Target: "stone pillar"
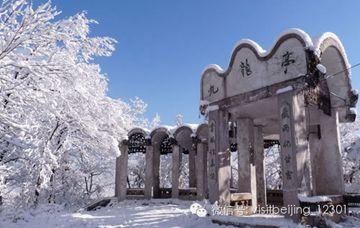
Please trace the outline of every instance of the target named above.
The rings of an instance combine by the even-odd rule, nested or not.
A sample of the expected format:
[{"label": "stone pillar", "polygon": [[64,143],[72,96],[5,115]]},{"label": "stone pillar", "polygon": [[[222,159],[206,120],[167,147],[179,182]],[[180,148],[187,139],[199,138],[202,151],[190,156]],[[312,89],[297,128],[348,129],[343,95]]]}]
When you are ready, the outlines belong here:
[{"label": "stone pillar", "polygon": [[255,158],[256,180],[257,202],[257,203],[262,207],[266,206],[266,185],[264,167],[264,141],[262,131],[262,126],[258,126],[254,128],[254,154]]},{"label": "stone pillar", "polygon": [[208,181],[209,199],[212,204],[216,201],[227,204],[230,203],[230,157],[229,146],[228,123],[228,117],[227,112],[220,110],[214,110],[209,113],[209,141],[208,139],[209,147],[209,157],[208,161],[209,171],[209,179]]},{"label": "stone pillar", "polygon": [[158,143],[152,143],[154,144],[153,149],[153,179],[154,177],[153,184],[153,197],[156,198],[160,198],[160,154],[160,142]]},{"label": "stone pillar", "polygon": [[172,198],[179,198],[179,184],[180,170],[181,158],[181,154],[179,145],[173,145],[172,156]]},{"label": "stone pillar", "polygon": [[331,117],[323,113],[320,114],[321,142],[321,149],[317,160],[315,166],[317,166],[316,175],[316,195],[342,195],[344,192],[344,185],[342,165],[341,154],[341,146],[339,132],[339,127],[338,112],[333,109]]},{"label": "stone pillar", "polygon": [[[308,151],[308,147],[305,110],[304,97],[302,93],[298,94],[293,91],[289,91],[281,94],[278,95],[278,96],[280,131],[280,139],[281,149],[280,151],[283,183],[283,198],[284,206],[292,205],[293,206],[299,206],[298,190],[301,186]],[[300,217],[299,214],[291,215],[286,213],[285,217],[291,217],[294,221],[298,222]]]},{"label": "stone pillar", "polygon": [[208,161],[208,183],[209,199],[210,203],[215,203],[215,201],[219,200],[219,189],[217,188],[218,184],[218,176],[217,172],[218,162],[216,148],[216,141],[215,143],[216,137],[216,121],[218,117],[218,112],[213,111],[209,113],[209,137],[208,142],[209,140],[208,148],[209,152]]},{"label": "stone pillar", "polygon": [[115,196],[117,197],[119,201],[125,200],[126,199],[127,189],[127,181],[128,151],[128,146],[123,143],[121,143],[120,148],[121,155],[120,156],[116,158],[116,170],[115,191]]},{"label": "stone pillar", "polygon": [[311,167],[312,195],[316,195],[318,191],[317,190],[317,184],[321,179],[322,178],[319,174],[319,170],[318,172],[319,166],[318,164],[319,160],[319,156],[321,152],[321,146],[320,125],[318,125],[319,127],[320,128],[315,131],[310,130],[309,139],[309,143],[310,159]]},{"label": "stone pillar", "polygon": [[196,150],[192,148],[189,151],[189,187],[192,188],[196,188],[196,164],[195,166],[196,160]]},{"label": "stone pillar", "polygon": [[241,193],[252,193],[252,207],[255,208],[257,207],[256,176],[256,170],[254,160],[255,159],[254,154],[255,150],[254,145],[254,127],[253,120],[248,118],[238,118],[237,121],[237,135],[238,157],[238,191]]},{"label": "stone pillar", "polygon": [[197,198],[200,200],[205,198],[206,190],[205,183],[206,185],[206,165],[207,161],[205,148],[205,144],[201,142],[198,142],[197,145],[197,157],[196,168],[197,188]]},{"label": "stone pillar", "polygon": [[121,170],[120,172],[121,167],[121,163],[120,156],[118,156],[117,158],[116,156],[115,172],[115,197],[119,197],[120,193],[119,190],[120,192],[120,176]]},{"label": "stone pillar", "polygon": [[208,145],[206,141],[203,145],[204,147],[204,168],[205,166],[204,173],[204,180],[205,198],[208,198],[209,193],[208,188],[209,175],[208,174]]},{"label": "stone pillar", "polygon": [[[154,170],[153,169],[153,155],[154,157],[153,151],[153,147],[150,142],[148,142],[146,148],[146,159],[145,182],[145,198],[147,199],[151,199],[153,196],[153,184],[154,186],[153,180],[154,182],[153,174]],[[150,141],[150,139],[147,140]]]},{"label": "stone pillar", "polygon": [[[306,195],[311,196],[312,196],[312,184],[311,169],[310,158],[310,154],[308,153],[307,152],[306,163],[304,170],[304,190]],[[308,150],[309,152],[309,149]]]}]

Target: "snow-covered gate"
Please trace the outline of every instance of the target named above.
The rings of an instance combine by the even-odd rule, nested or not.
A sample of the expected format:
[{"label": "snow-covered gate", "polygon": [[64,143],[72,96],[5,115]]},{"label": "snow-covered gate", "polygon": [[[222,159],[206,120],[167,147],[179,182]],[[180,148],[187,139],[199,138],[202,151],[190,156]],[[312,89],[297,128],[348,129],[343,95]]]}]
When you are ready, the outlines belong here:
[{"label": "snow-covered gate", "polygon": [[[148,199],[155,198],[175,198],[192,200],[205,198],[207,194],[207,145],[208,133],[207,124],[195,125],[188,124],[179,126],[159,126],[151,131],[139,128],[135,128],[129,131],[127,139],[123,140],[120,144],[121,155],[117,158],[116,165],[116,172],[115,195],[121,200],[127,199],[142,198]],[[145,153],[145,188],[130,188],[128,181],[128,155],[133,153]],[[171,171],[171,188],[160,187],[160,155],[171,154],[172,158]],[[189,158],[188,164],[189,188],[180,188],[179,182],[182,158],[185,153]]]},{"label": "snow-covered gate", "polygon": [[[344,195],[344,186],[340,153],[340,144],[338,122],[354,122],[356,115],[354,108],[359,95],[351,88],[349,65],[343,46],[337,37],[331,33],[326,33],[316,39],[311,39],[308,34],[298,29],[291,29],[282,34],[269,51],[265,51],[257,44],[250,40],[241,40],[233,50],[228,68],[224,71],[218,65],[211,65],[203,71],[201,79],[201,92],[200,111],[208,118],[209,128],[209,198],[211,202],[219,201],[228,205],[232,199],[247,194],[251,194],[251,204],[254,210],[258,205],[266,205],[266,195],[264,175],[264,158],[263,143],[264,139],[276,140],[280,141],[283,188],[283,202],[285,206],[291,205],[300,206],[298,193],[306,196],[329,195],[340,196]],[[235,142],[238,153],[238,188],[236,193],[230,192],[230,162],[229,153],[231,142]],[[228,134],[230,126],[235,126],[232,134]],[[295,214],[291,217],[297,221],[300,216]]]},{"label": "snow-covered gate", "polygon": [[[264,171],[264,145],[280,142],[283,206],[300,206],[299,193],[304,201],[307,197],[329,195],[337,202],[343,203],[344,185],[340,153],[339,122],[353,122],[356,116],[355,107],[359,95],[351,87],[349,64],[342,44],[334,34],[326,33],[316,39],[311,39],[308,34],[298,29],[291,29],[281,35],[269,51],[265,51],[257,44],[250,40],[241,40],[233,50],[228,68],[224,71],[218,65],[211,65],[203,71],[201,79],[201,91],[200,112],[207,117],[207,124],[196,126],[158,127],[150,132],[143,129],[134,129],[129,134],[129,138],[120,143],[121,156],[117,160],[116,185],[116,195],[121,201],[131,194],[140,195],[148,199],[166,197],[189,199],[199,199],[208,198],[212,204],[216,201],[226,205],[238,201],[246,201],[253,209],[267,205]],[[126,189],[127,171],[127,155],[136,147],[142,147],[141,152],[146,154],[145,190]],[[161,189],[159,185],[159,158],[162,153],[172,153],[172,189]],[[183,152],[189,153],[189,189],[179,189],[180,163]],[[238,153],[238,182],[236,190],[231,188],[230,150]],[[134,132],[141,134],[141,142],[134,142],[131,137]],[[291,219],[299,220],[299,214],[292,214]]]}]

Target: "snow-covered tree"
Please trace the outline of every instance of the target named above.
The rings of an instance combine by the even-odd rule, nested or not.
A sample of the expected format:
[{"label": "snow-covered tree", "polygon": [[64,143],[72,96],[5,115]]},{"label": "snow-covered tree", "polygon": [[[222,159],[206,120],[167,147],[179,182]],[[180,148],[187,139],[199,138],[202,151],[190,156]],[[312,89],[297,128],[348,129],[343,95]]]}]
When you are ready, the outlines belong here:
[{"label": "snow-covered tree", "polygon": [[183,125],[183,115],[181,114],[177,114],[176,117],[176,125],[179,126]]},{"label": "snow-covered tree", "polygon": [[358,119],[353,123],[348,123],[340,125],[340,134],[342,145],[342,155],[343,167],[345,186],[347,192],[351,192],[360,193],[360,137],[359,133],[360,127],[360,120]]},{"label": "snow-covered tree", "polygon": [[[360,119],[356,119],[356,121],[352,123],[346,123],[340,124],[340,137],[342,148],[341,152],[343,168],[345,185],[347,192],[353,192],[360,193]],[[281,169],[279,151],[280,148],[278,146],[274,146],[265,150],[265,161],[266,167],[265,172],[267,184],[267,188],[272,189],[281,189],[282,184],[281,175]]]},{"label": "snow-covered tree", "polygon": [[90,37],[90,25],[97,22],[87,18],[84,12],[62,19],[57,19],[59,13],[49,0],[35,8],[29,0],[9,0],[3,2],[0,9],[0,193],[5,200],[18,199],[22,206],[35,205],[42,202],[69,203],[83,202],[95,193],[101,193],[108,183],[104,183],[106,177],[113,179],[114,159],[119,152],[118,142],[132,126],[146,123],[143,117],[147,105],[137,98],[129,103],[107,97],[107,79],[93,59],[99,56],[110,56],[115,49],[115,40],[108,37]]},{"label": "snow-covered tree", "polygon": [[282,189],[281,168],[280,153],[280,149],[278,145],[275,145],[264,150],[265,160],[265,172],[266,184],[268,189]]}]

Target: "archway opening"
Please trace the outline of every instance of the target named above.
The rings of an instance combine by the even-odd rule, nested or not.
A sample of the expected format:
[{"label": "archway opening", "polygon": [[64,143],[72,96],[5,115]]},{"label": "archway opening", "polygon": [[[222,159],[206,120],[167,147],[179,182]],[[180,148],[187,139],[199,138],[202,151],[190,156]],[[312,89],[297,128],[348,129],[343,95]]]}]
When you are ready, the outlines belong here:
[{"label": "archway opening", "polygon": [[266,188],[267,204],[270,205],[283,206],[283,198],[282,187],[283,183],[282,179],[281,166],[280,147],[277,141],[271,140],[264,140],[264,148],[265,148],[264,152],[265,174],[266,184]]},{"label": "archway opening", "polygon": [[143,133],[134,133],[129,136],[128,147],[128,161],[127,174],[128,172],[127,181],[128,195],[144,195],[145,181],[145,175],[146,161],[145,157],[146,151],[146,142],[145,137]]},{"label": "archway opening", "polygon": [[182,157],[180,165],[180,170],[179,187],[181,189],[189,189],[190,185],[189,187],[189,151],[188,151],[181,147]]}]

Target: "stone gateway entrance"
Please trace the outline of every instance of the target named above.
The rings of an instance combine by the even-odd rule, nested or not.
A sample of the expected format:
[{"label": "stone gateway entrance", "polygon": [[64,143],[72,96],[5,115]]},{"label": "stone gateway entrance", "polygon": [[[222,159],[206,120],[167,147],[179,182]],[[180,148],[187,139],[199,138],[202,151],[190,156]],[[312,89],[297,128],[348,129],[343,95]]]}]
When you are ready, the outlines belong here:
[{"label": "stone gateway entrance", "polygon": [[283,186],[283,204],[299,206],[298,194],[313,195],[344,195],[344,187],[340,151],[340,144],[338,122],[353,122],[356,116],[354,108],[357,101],[357,95],[351,88],[349,66],[343,46],[334,34],[326,33],[316,40],[312,40],[304,31],[293,29],[282,34],[268,53],[251,40],[241,40],[232,53],[228,69],[224,70],[214,64],[204,70],[201,79],[201,112],[209,118],[209,169],[211,181],[209,181],[209,199],[213,202],[217,200],[229,203],[232,196],[229,189],[230,172],[229,155],[229,122],[234,122],[236,126],[235,140],[237,144],[239,179],[238,193],[250,193],[253,208],[258,204],[266,204],[264,173],[263,139],[272,139],[279,140]]},{"label": "stone gateway entrance", "polygon": [[[158,128],[149,133],[141,129],[133,130],[128,134],[130,139],[132,133],[143,134],[142,144],[138,150],[146,154],[146,170],[145,191],[140,193],[146,198],[161,197],[163,193],[158,184],[158,158],[161,151],[161,140],[167,137],[171,139],[169,153],[172,153],[172,182],[171,197],[189,199],[197,199],[208,198],[211,203],[218,202],[224,204],[246,201],[253,209],[267,204],[267,197],[264,170],[264,145],[278,143],[280,147],[283,205],[300,206],[299,194],[306,196],[332,195],[341,198],[344,194],[344,186],[340,151],[339,122],[353,122],[356,116],[355,107],[359,95],[351,87],[349,64],[342,44],[334,34],[326,33],[317,39],[311,39],[308,34],[298,29],[291,29],[281,35],[269,51],[265,51],[257,44],[250,40],[241,40],[233,50],[228,68],[224,71],[218,65],[211,65],[204,70],[201,77],[200,110],[208,122],[198,126],[179,126],[175,128]],[[125,199],[130,191],[126,189],[127,152],[134,149],[131,140],[124,140],[121,144],[121,155],[117,160],[116,195],[119,199]],[[179,189],[179,162],[183,153],[189,153],[190,185],[188,189]],[[231,180],[230,151],[235,151],[238,156],[238,177],[236,189],[231,188]],[[300,215],[291,215],[292,219],[298,220]]]}]

